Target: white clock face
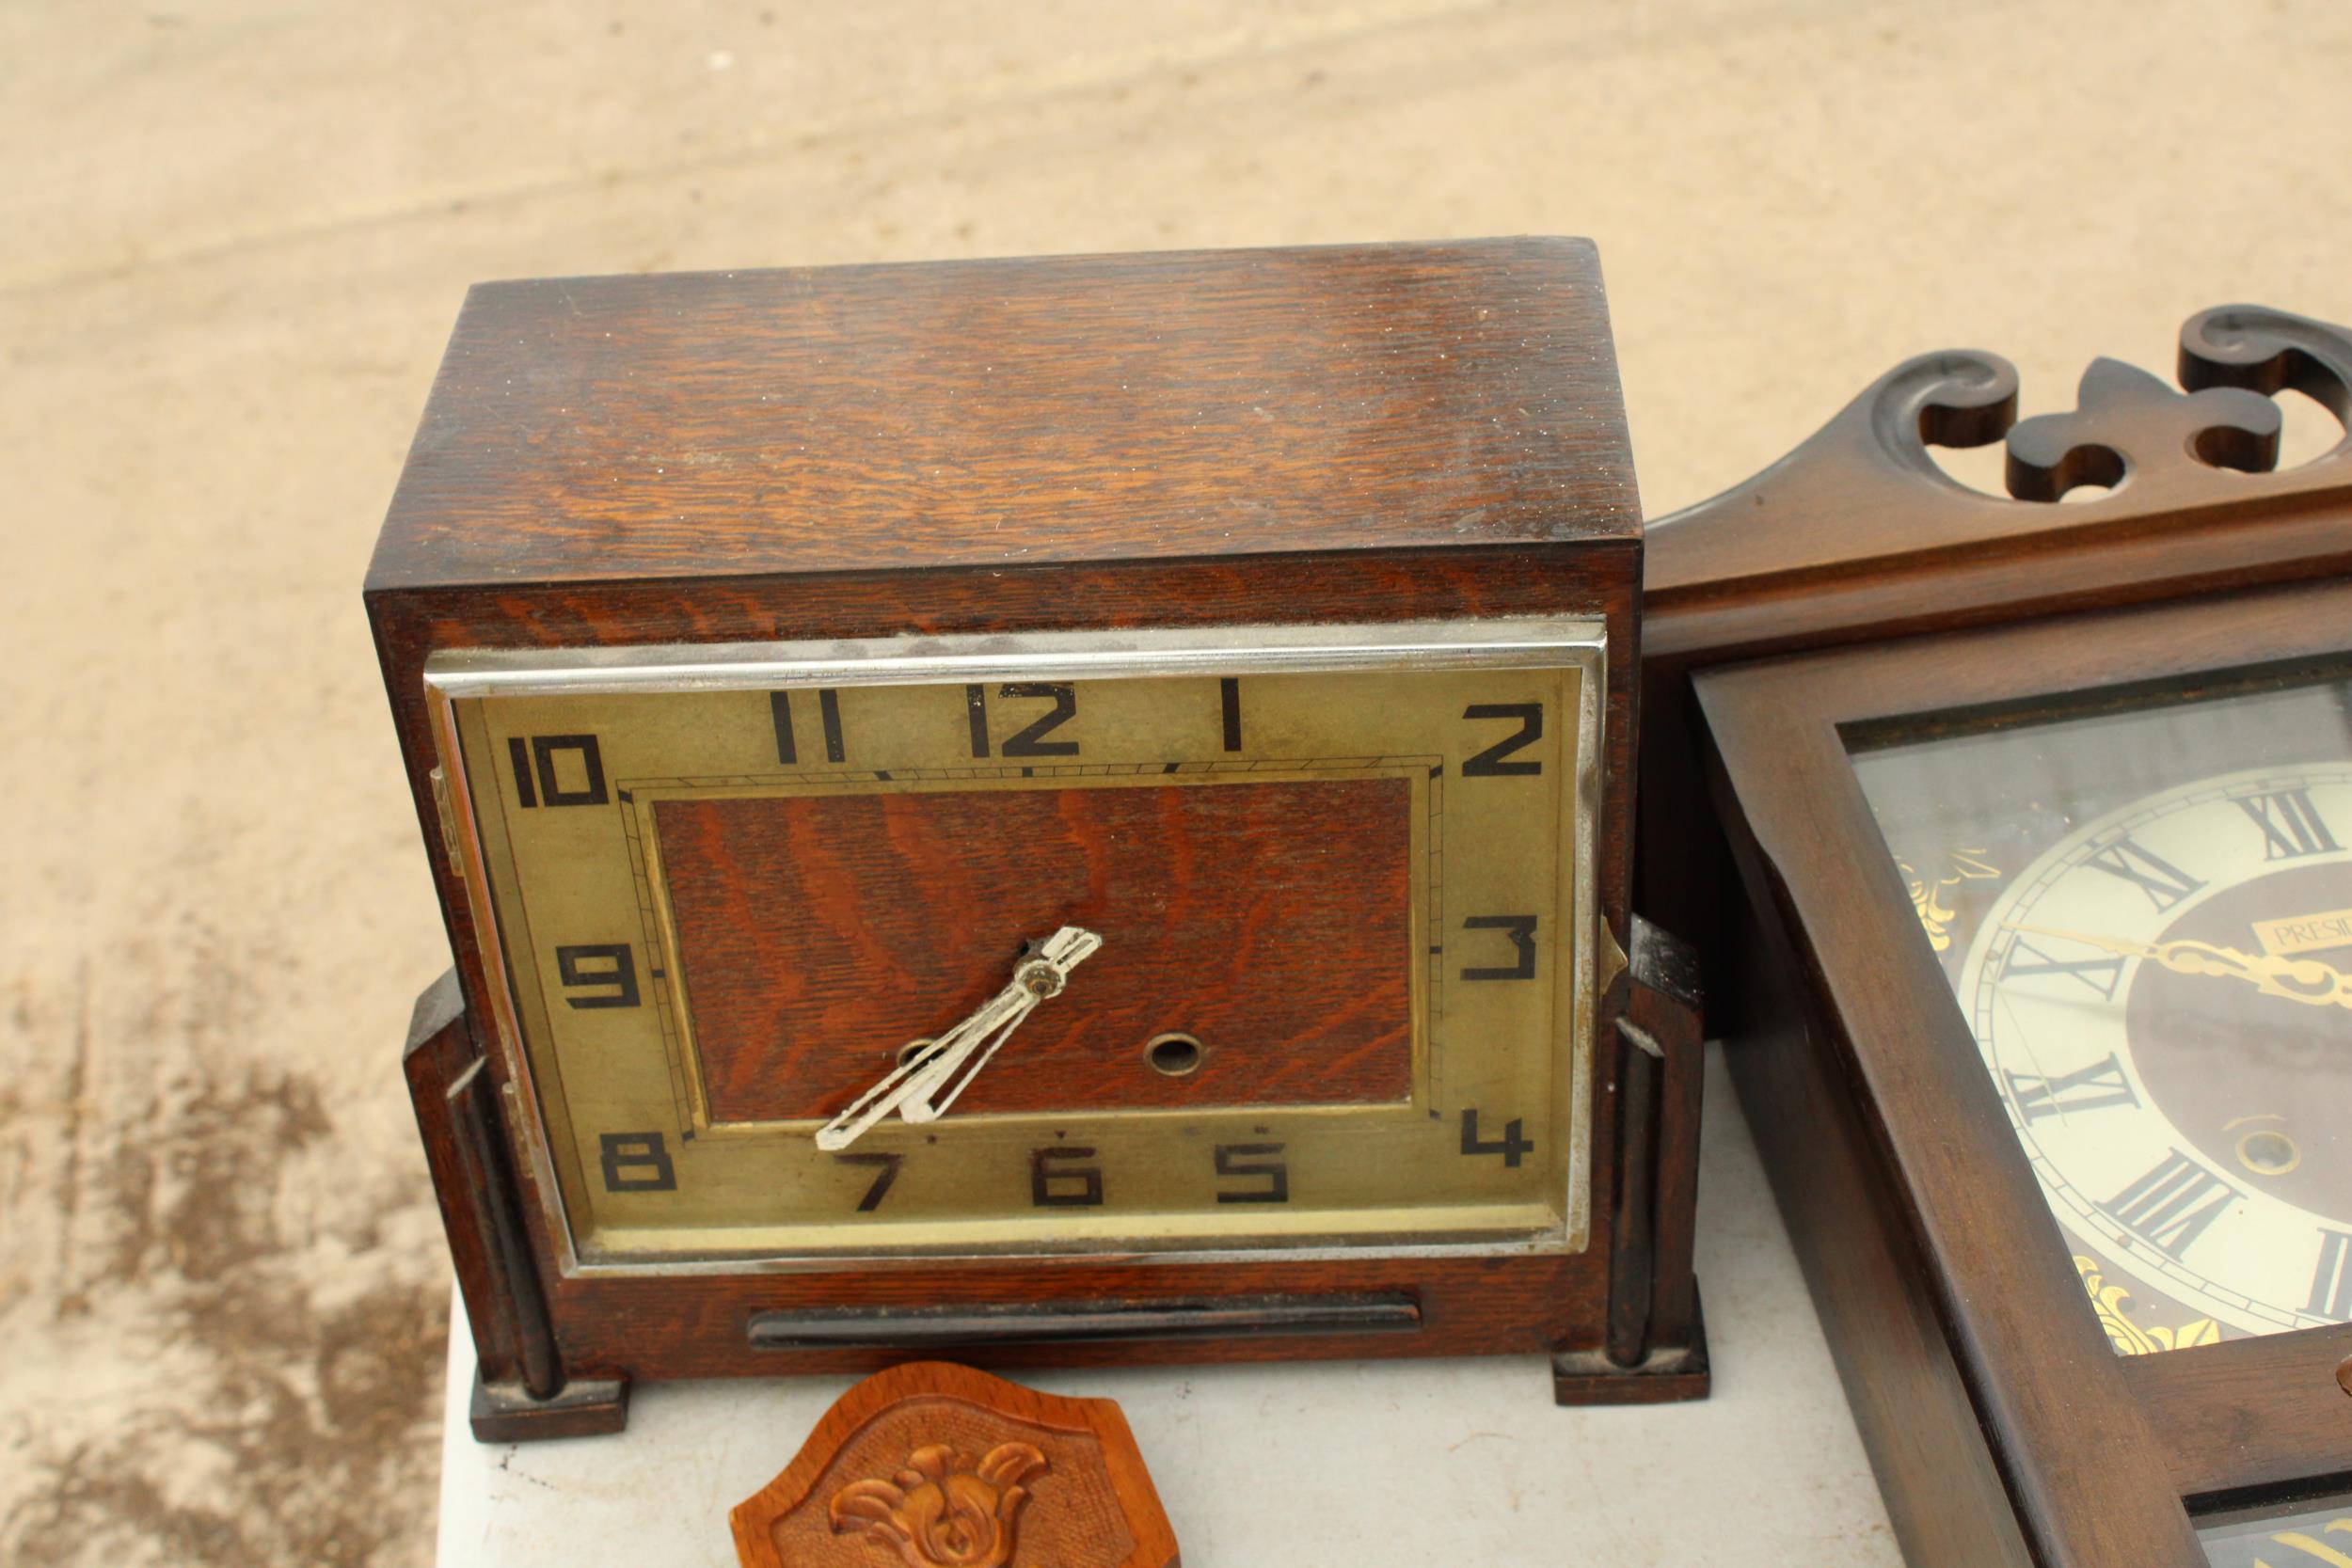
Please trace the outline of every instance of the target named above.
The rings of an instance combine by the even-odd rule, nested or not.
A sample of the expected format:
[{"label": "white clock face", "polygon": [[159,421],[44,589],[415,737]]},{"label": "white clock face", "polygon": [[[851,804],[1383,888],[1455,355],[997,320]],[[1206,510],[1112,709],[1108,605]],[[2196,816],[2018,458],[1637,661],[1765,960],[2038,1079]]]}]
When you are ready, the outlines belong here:
[{"label": "white clock face", "polygon": [[2352,1320],[2352,680],[2211,676],[2177,696],[2081,692],[2055,715],[1947,715],[1921,721],[1918,737],[1871,743],[1854,756],[1855,770],[1994,1085],[2080,1275],[2090,1308],[2119,1353],[2146,1354]]},{"label": "white clock face", "polygon": [[1956,983],[1964,1012],[2053,1211],[2066,1227],[2189,1308],[2252,1334],[2306,1327],[2352,1318],[2352,1172],[2337,1151],[2331,1120],[2343,1106],[2307,1074],[2352,1071],[2352,979],[2343,961],[2352,943],[2352,766],[2314,762],[2206,777],[2136,800],[2058,839],[2010,881],[1979,926]]}]

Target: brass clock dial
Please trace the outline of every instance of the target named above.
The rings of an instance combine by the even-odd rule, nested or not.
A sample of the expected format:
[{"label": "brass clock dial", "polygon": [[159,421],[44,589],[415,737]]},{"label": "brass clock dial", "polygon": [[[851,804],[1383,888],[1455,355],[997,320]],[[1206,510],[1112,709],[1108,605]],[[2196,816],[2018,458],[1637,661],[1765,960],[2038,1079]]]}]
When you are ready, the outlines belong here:
[{"label": "brass clock dial", "polygon": [[[558,667],[505,656],[436,668],[453,814],[471,841],[477,919],[495,932],[512,1009],[505,1022],[555,1210],[581,1269],[835,1255],[1518,1242],[1581,1247],[1592,971],[1589,842],[1598,650],[1583,628],[1486,628],[1257,633],[1216,650],[1142,640],[810,650],[698,650],[680,667]],[[962,1021],[1021,1016],[936,1118],[886,1115],[849,1135],[834,1122]],[[1017,1008],[1038,945],[1070,929],[1099,939]]]},{"label": "brass clock dial", "polygon": [[2118,1351],[2142,1353],[2352,1321],[2352,732],[2343,683],[2278,687],[1899,745],[1860,754],[1856,766],[2012,1126],[2073,1252],[2090,1299]]}]

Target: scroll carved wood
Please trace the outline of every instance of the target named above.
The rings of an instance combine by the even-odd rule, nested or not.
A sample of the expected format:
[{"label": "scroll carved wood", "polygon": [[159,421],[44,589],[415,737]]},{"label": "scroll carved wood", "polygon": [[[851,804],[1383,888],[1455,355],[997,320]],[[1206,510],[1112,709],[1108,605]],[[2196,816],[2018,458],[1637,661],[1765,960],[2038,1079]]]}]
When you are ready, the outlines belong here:
[{"label": "scroll carved wood", "polygon": [[[2310,462],[2277,471],[2282,419],[2272,395],[2294,388],[2344,419],[2352,409],[2352,330],[2264,307],[2233,305],[2201,311],[2181,328],[2176,389],[2143,370],[2102,357],[2084,372],[2074,411],[2017,420],[2018,373],[2007,358],[1975,350],[1916,356],[1889,371],[1803,445],[1739,487],[1648,525],[1645,585],[1653,652],[1713,656],[1792,645],[1899,622],[1918,626],[1996,617],[2026,602],[2104,601],[2150,594],[2159,579],[2185,580],[2204,569],[2280,578],[2352,563],[2352,435]],[[2007,498],[1976,490],[1947,474],[1929,449],[1980,446],[2004,441]],[[2089,484],[2110,488],[2064,507],[2050,504]]]},{"label": "scroll carved wood", "polygon": [[[1651,524],[1646,585],[1653,597],[1748,580],[2069,533],[2094,533],[2128,518],[2352,488],[2352,436],[2293,470],[2275,472],[2282,420],[2271,396],[2294,387],[2343,418],[2352,406],[2352,330],[2259,306],[2219,306],[2190,318],[2181,331],[2180,391],[2119,359],[2097,359],[2085,372],[2074,411],[2018,420],[2018,372],[2010,360],[1979,350],[1948,350],[1904,359],[1794,451],[1731,491]],[[1931,447],[1979,447],[2007,438],[2007,499],[1970,489],[1938,467]],[[2111,492],[2059,511],[2046,505],[2085,484],[2106,484]]]}]

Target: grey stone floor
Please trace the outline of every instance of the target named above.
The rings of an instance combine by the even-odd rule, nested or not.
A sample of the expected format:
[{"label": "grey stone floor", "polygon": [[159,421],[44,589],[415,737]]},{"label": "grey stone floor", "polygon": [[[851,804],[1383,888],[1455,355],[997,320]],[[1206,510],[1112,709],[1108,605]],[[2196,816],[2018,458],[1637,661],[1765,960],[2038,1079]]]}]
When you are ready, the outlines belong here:
[{"label": "grey stone floor", "polygon": [[[0,12],[0,1560],[16,1564],[417,1564],[430,1557],[443,1286],[440,1240],[393,1060],[410,996],[446,962],[357,594],[374,531],[463,286],[492,276],[1553,230],[1596,235],[1608,268],[1643,484],[1654,513],[1695,500],[1776,457],[1901,355],[1963,343],[2008,352],[2026,370],[2027,412],[2068,405],[2080,366],[2106,352],[2164,370],[2183,314],[2231,298],[2352,320],[2352,187],[2340,171],[2352,10],[2319,0],[1911,6],[1806,0],[1536,6],[1422,0],[1015,6],[567,3],[298,6],[287,0],[23,3]],[[2333,438],[2325,415],[2298,410],[2294,451]]]}]

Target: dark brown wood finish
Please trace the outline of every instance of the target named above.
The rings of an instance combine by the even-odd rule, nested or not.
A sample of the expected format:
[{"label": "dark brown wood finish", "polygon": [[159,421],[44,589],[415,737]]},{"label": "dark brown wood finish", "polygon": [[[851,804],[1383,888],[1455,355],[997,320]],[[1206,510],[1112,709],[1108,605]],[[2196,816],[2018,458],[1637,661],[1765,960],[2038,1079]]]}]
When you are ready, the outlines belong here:
[{"label": "dark brown wood finish", "polygon": [[[2204,313],[2183,331],[2184,396],[2107,361],[2085,377],[2082,411],[2012,425],[2014,373],[1989,355],[1926,356],[1891,372],[1800,451],[1735,492],[1654,527],[1645,603],[1649,704],[1641,897],[1647,914],[1692,923],[1716,975],[1738,974],[1716,1021],[1906,1549],[1918,1560],[2201,1565],[2181,1502],[2340,1476],[2352,1466],[2352,1403],[2335,1385],[2345,1334],[2323,1329],[2122,1360],[2106,1343],[1860,791],[1839,726],[2347,652],[2352,634],[2352,441],[2288,475],[2260,475],[2276,451],[2277,410],[2251,393],[2296,386],[2341,413],[2352,401],[2352,338],[2317,323],[2242,306]],[[2007,434],[2011,502],[1976,495],[1935,469],[1927,443],[1977,444]],[[2122,480],[2112,494],[2064,508],[2043,504],[2074,484]],[[1714,814],[1690,793],[1710,771],[1727,841],[1698,826]]]},{"label": "dark brown wood finish", "polygon": [[[1821,1048],[1823,1022],[1798,994],[1808,969],[1790,945],[1786,921],[1769,914],[1718,951],[1715,996],[1732,998],[1740,1014],[1726,1044],[1741,1105],[1787,1223],[1899,1539],[1915,1561],[2022,1566],[2033,1562],[1948,1336],[1941,1305],[1924,1286],[1925,1262],[1882,1146],[1866,1119],[1843,1059]],[[1774,890],[1772,911],[1794,910],[1784,892]]]},{"label": "dark brown wood finish", "polygon": [[1607,1338],[1598,1349],[1554,1354],[1554,1388],[1558,1402],[1657,1402],[1705,1396],[1712,1382],[1704,1321],[1692,1268],[1705,1035],[1695,952],[1636,915],[1628,968],[1632,989],[1613,1043],[1621,1173],[1612,1242],[1614,1257]]},{"label": "dark brown wood finish", "polygon": [[[2352,1358],[2352,1325],[2230,1341],[2183,1354],[2127,1358],[2122,1368],[2166,1451],[2175,1482],[2185,1497],[2213,1497],[2322,1481],[2334,1487],[2352,1481],[2352,1394],[2339,1374],[2345,1358]],[[2313,1470],[2314,1458],[2336,1470]]]},{"label": "dark brown wood finish", "polygon": [[[476,932],[434,807],[423,663],[437,650],[879,638],[897,635],[1591,615],[1608,631],[1597,884],[1603,920],[1626,941],[1640,524],[1596,261],[1585,242],[1532,240],[1165,258],[1127,258],[488,285],[470,296],[378,546],[367,602],[469,1015],[491,1018]],[[1419,1306],[1418,1330],[1085,1344],[992,1344],[971,1357],[1003,1365],[1597,1350],[1610,1287],[1607,1245],[1575,1255],[1183,1261],[1148,1258],[864,1263],[852,1271],[617,1279],[562,1275],[533,1173],[524,1169],[522,1206],[567,1373],[689,1376],[868,1369],[903,1357],[882,1348],[752,1351],[746,1331],[754,1313],[1057,1301],[1129,1303],[1404,1294]],[[1597,1235],[1618,1201],[1613,1083],[1597,1074],[1591,1177]],[[1622,978],[1599,1001],[1603,1037],[1626,1003]],[[485,1072],[503,1090],[512,1064],[494,1050]]]},{"label": "dark brown wood finish", "polygon": [[514,1221],[518,1209],[510,1173],[485,1148],[485,1134],[498,1125],[478,1092],[486,1085],[484,1054],[467,1022],[453,972],[446,974],[419,996],[402,1060],[469,1318],[474,1325],[479,1375],[487,1384],[516,1386],[539,1398],[549,1398],[564,1382],[536,1272]]},{"label": "dark brown wood finish", "polygon": [[[1617,1350],[1621,1359],[1635,1347],[1705,1345],[1693,1264],[1699,1150],[1697,1146],[1704,1079],[1704,1003],[1698,957],[1692,945],[1637,916],[1629,958],[1633,990],[1617,1030],[1629,1067],[1635,1055],[1645,1059],[1640,1070],[1654,1078],[1654,1152],[1649,1171],[1655,1189],[1645,1201],[1651,1259],[1646,1326]],[[1636,1197],[1635,1182],[1629,1179],[1626,1196]]]},{"label": "dark brown wood finish", "polygon": [[[903,1030],[909,998],[921,998],[944,1030],[1002,988],[1021,943],[1072,924],[1098,933],[1106,947],[1085,970],[1083,1009],[1045,1008],[1023,1029],[1024,1074],[979,1078],[958,1102],[965,1111],[1391,1103],[1411,1095],[1411,785],[1401,777],[1272,783],[661,800],[655,813],[712,1120],[829,1119],[890,1067],[892,1028]],[[1178,1079],[1151,1069],[1144,1046],[1165,1032],[1189,1033],[1205,1048],[1198,1069]]]},{"label": "dark brown wood finish", "polygon": [[1167,253],[518,281],[477,286],[457,324],[370,573],[371,589],[913,569],[1625,539],[1640,522],[1595,253],[1584,240]]},{"label": "dark brown wood finish", "polygon": [[[2182,327],[2178,366],[2184,395],[2128,366],[2102,359],[2085,372],[2078,411],[2016,423],[2017,374],[2006,358],[1975,350],[1918,355],[1888,372],[1788,457],[1720,497],[1649,524],[1644,581],[1645,778],[1636,904],[1654,921],[1696,942],[1710,962],[1730,875],[1718,835],[1691,828],[1710,815],[1689,681],[1694,669],[1768,655],[2286,580],[2352,570],[2352,539],[2341,514],[2352,485],[2352,440],[2285,474],[2249,473],[2275,456],[2280,417],[2263,393],[2299,389],[2344,418],[2352,408],[2352,337],[2343,329],[2259,306],[2206,309]],[[2003,441],[2017,432],[2009,480],[2034,502],[1982,494],[1946,475],[1928,450]],[[2120,467],[2126,482],[2107,494],[2060,506],[2047,501]],[[2241,467],[2213,467],[2199,452],[2226,457]]]},{"label": "dark brown wood finish", "polygon": [[611,1433],[625,1425],[629,1387],[626,1377],[567,1377],[521,1212],[521,1201],[484,1054],[462,1009],[454,971],[425,990],[415,1007],[403,1062],[478,1354],[469,1420],[476,1439],[486,1442]]}]

